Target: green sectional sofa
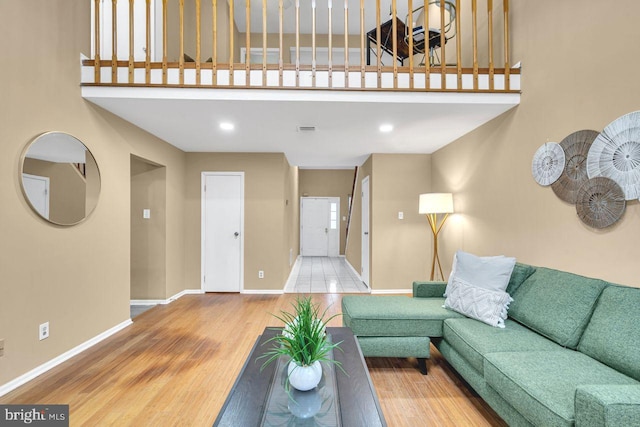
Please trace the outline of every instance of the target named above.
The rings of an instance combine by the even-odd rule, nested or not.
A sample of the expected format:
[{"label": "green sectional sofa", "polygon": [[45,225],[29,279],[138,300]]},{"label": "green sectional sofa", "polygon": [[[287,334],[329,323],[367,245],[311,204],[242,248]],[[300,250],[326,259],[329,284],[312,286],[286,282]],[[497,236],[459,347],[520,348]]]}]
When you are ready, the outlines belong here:
[{"label": "green sectional sofa", "polygon": [[443,308],[446,282],[414,282],[414,298],[402,296],[345,296],[342,301],[344,325],[352,328],[360,343],[365,356],[408,357],[429,358],[428,342],[432,342],[452,366],[510,426],[640,426],[640,289],[621,286],[552,269],[516,264],[507,289],[512,299],[504,329],[494,327]]}]

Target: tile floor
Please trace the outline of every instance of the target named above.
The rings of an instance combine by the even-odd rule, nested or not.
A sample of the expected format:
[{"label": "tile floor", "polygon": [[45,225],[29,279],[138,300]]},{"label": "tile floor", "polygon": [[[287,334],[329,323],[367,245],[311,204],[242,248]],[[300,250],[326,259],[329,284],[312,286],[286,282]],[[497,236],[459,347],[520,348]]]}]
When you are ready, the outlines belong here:
[{"label": "tile floor", "polygon": [[370,293],[369,288],[364,284],[347,263],[345,257],[301,257],[296,267],[293,272],[286,290],[289,293]]}]

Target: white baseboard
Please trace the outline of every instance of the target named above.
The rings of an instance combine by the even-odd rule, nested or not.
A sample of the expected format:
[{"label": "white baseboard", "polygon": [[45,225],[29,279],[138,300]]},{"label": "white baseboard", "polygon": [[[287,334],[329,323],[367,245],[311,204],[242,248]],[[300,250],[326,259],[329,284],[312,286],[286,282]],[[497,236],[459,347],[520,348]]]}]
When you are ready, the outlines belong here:
[{"label": "white baseboard", "polygon": [[356,270],[349,262],[347,258],[346,260],[346,256],[342,255],[341,256],[345,257],[345,261],[346,265],[350,268],[354,275],[355,274],[358,278],[358,279],[362,280],[361,277],[360,273],[356,271]]},{"label": "white baseboard", "polygon": [[0,387],[0,396],[4,395],[44,373],[84,351],[128,326],[133,322],[129,319],[117,325],[64,353],[5,384]]},{"label": "white baseboard", "polygon": [[202,294],[205,292],[200,289],[186,289],[165,300],[156,300],[152,299],[136,300],[130,300],[130,305],[149,305],[168,304],[176,300],[185,295],[190,294]]},{"label": "white baseboard", "polygon": [[302,257],[298,256],[295,261],[293,268],[292,268],[287,281],[284,288],[284,293],[293,293],[295,286],[295,282],[299,273],[300,268],[301,264],[301,258]]},{"label": "white baseboard", "polygon": [[371,290],[371,294],[412,294],[412,289],[386,289],[384,290]]},{"label": "white baseboard", "polygon": [[275,295],[280,295],[284,293],[284,291],[282,290],[243,290],[239,293],[243,294],[264,295],[268,294]]}]

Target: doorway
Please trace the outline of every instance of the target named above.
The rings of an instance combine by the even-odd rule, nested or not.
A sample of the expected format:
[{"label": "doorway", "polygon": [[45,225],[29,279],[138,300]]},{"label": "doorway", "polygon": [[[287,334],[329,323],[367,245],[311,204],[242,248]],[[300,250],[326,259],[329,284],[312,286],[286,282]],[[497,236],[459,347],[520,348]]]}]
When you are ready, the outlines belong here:
[{"label": "doorway", "polygon": [[301,197],[300,220],[300,250],[301,256],[323,256],[338,257],[340,249],[340,222],[339,218],[340,206],[340,197]]},{"label": "doorway", "polygon": [[365,285],[369,286],[370,276],[369,278],[370,268],[370,206],[369,202],[370,198],[369,175],[362,180],[362,224],[361,265],[361,279]]},{"label": "doorway", "polygon": [[239,292],[243,289],[244,219],[244,172],[202,172],[202,289],[206,292]]},{"label": "doorway", "polygon": [[166,167],[132,155],[130,161],[131,184],[130,191],[130,229],[130,299],[137,303],[162,300],[167,299],[166,274]]}]

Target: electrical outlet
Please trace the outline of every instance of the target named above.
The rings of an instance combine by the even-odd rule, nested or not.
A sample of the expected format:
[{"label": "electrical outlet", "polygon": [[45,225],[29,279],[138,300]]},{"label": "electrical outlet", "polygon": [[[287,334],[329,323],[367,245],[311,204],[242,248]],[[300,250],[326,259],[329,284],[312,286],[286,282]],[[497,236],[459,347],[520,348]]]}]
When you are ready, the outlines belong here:
[{"label": "electrical outlet", "polygon": [[264,277],[264,272],[263,270],[259,270],[258,274],[258,278],[261,279],[265,278]]},{"label": "electrical outlet", "polygon": [[43,340],[49,337],[50,331],[49,326],[49,322],[45,322],[47,323],[44,323],[39,326],[39,339],[42,340]]}]

